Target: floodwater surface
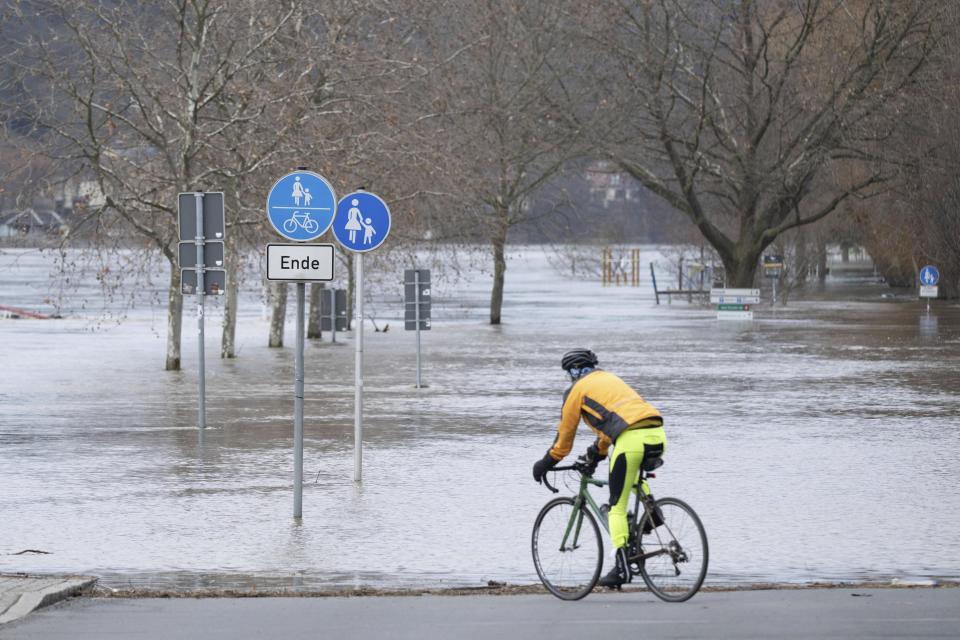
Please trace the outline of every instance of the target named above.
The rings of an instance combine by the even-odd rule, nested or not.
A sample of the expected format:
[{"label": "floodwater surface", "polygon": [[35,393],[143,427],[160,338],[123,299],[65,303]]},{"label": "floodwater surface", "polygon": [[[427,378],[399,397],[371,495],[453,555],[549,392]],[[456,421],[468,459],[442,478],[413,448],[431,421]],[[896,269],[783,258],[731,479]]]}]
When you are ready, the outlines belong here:
[{"label": "floodwater surface", "polygon": [[[710,537],[710,583],[960,579],[960,372],[960,307],[938,300],[930,313],[909,297],[882,298],[891,292],[870,278],[829,280],[825,289],[774,311],[762,307],[753,322],[718,322],[712,310],[680,301],[656,306],[647,276],[640,287],[602,287],[596,279],[556,272],[539,248],[517,249],[509,261],[502,326],[485,324],[490,276],[470,271],[459,281],[434,284],[433,330],[423,334],[425,388],[415,389],[415,336],[402,330],[402,289],[381,284],[371,300],[377,328],[366,322],[363,482],[353,483],[354,348],[350,333],[307,343],[303,520],[292,519],[293,323],[288,321],[286,348],[270,349],[258,290],[244,295],[238,334],[239,358],[219,359],[220,308],[213,303],[207,318],[207,431],[197,432],[196,320],[188,299],[184,322],[183,371],[163,372],[165,309],[148,305],[131,309],[122,323],[99,323],[68,295],[61,320],[0,320],[0,571],[91,573],[114,587],[426,587],[537,582],[529,551],[531,527],[539,509],[553,495],[531,480],[531,466],[552,444],[566,382],[558,364],[562,351],[581,344],[597,351],[603,367],[620,375],[663,412],[669,441],[665,464],[651,484],[656,495],[681,497],[698,511]],[[0,305],[43,308],[51,266],[48,255],[8,251],[0,254]],[[574,451],[584,450],[593,438],[582,425]],[[381,283],[401,278],[381,273]]]}]

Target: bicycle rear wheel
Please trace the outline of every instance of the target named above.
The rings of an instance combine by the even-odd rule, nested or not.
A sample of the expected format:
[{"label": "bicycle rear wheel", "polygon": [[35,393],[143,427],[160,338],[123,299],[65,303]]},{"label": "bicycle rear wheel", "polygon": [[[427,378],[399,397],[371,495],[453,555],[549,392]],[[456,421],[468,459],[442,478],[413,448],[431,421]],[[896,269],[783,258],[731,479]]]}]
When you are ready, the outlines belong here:
[{"label": "bicycle rear wheel", "polygon": [[603,562],[603,545],[600,530],[593,515],[586,508],[574,509],[574,499],[567,497],[554,499],[546,504],[537,516],[532,533],[532,554],[537,573],[546,588],[556,597],[566,600],[576,600],[584,597],[593,589],[599,578]]},{"label": "bicycle rear wheel", "polygon": [[692,597],[700,588],[705,578],[708,565],[708,544],[704,528],[699,518],[689,505],[675,498],[663,498],[655,501],[662,515],[663,524],[652,529],[647,533],[642,533],[651,514],[645,513],[637,526],[637,532],[641,533],[640,542],[641,555],[637,562],[644,581],[654,594],[667,602],[683,602]]}]

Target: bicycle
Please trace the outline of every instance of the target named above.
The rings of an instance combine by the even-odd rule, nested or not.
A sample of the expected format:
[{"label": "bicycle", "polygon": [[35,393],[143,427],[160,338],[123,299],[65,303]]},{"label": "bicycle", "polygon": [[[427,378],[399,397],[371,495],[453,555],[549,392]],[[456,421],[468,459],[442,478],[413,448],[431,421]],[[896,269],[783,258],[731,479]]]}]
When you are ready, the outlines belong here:
[{"label": "bicycle", "polygon": [[298,227],[302,228],[308,233],[316,233],[319,229],[319,223],[311,218],[309,212],[303,213],[298,211],[294,211],[290,218],[283,222],[282,226],[286,233],[294,233]]},{"label": "bicycle", "polygon": [[[695,595],[705,579],[708,563],[708,544],[702,522],[690,506],[676,498],[654,499],[646,479],[657,476],[652,472],[664,462],[660,457],[645,460],[640,471],[640,480],[633,487],[635,498],[633,511],[628,513],[629,535],[627,547],[629,570],[628,583],[638,573],[652,593],[667,602],[684,602]],[[545,587],[556,597],[566,600],[578,600],[590,593],[598,582],[603,564],[603,543],[597,519],[608,532],[606,514],[587,490],[590,485],[604,488],[609,482],[593,479],[585,464],[578,462],[570,466],[553,468],[552,472],[573,471],[580,473],[579,490],[573,497],[558,497],[548,502],[537,515],[532,534],[532,553],[537,572]],[[544,483],[554,494],[559,492],[544,476]]]}]

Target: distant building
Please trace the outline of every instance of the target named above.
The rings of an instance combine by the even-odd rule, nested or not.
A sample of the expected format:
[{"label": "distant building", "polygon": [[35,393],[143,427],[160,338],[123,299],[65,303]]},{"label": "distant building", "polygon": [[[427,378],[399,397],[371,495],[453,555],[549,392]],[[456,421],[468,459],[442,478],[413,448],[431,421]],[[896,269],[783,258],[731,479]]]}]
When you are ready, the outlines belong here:
[{"label": "distant building", "polygon": [[53,210],[36,210],[31,207],[20,211],[9,211],[0,212],[0,238],[11,238],[34,234],[57,235],[65,233],[68,229],[63,215]]},{"label": "distant building", "polygon": [[640,185],[627,174],[618,168],[614,163],[600,160],[592,162],[587,166],[586,175],[590,188],[591,198],[599,200],[604,208],[608,208],[633,202],[638,200]]}]

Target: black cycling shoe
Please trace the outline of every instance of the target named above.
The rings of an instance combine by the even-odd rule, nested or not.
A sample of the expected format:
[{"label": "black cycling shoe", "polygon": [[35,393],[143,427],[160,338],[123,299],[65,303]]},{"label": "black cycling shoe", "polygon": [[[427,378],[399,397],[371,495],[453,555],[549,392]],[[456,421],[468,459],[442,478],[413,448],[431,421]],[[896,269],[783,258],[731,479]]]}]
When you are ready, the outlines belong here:
[{"label": "black cycling shoe", "polygon": [[621,585],[629,581],[629,575],[628,562],[625,548],[617,549],[615,566],[604,576],[598,581],[598,585],[605,587],[619,589]]},{"label": "black cycling shoe", "polygon": [[604,576],[600,578],[597,584],[600,586],[614,589],[618,589],[627,581],[619,568],[615,566],[613,569]]}]

